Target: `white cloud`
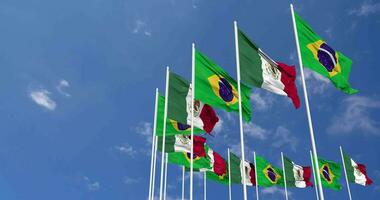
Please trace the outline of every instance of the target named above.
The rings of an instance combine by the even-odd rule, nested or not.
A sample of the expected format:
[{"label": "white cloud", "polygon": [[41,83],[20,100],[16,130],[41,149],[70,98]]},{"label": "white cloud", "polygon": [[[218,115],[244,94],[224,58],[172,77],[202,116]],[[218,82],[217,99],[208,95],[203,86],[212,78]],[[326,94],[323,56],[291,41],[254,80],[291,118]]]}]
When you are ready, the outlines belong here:
[{"label": "white cloud", "polygon": [[125,184],[135,184],[141,181],[141,179],[139,178],[125,177],[123,181]]},{"label": "white cloud", "polygon": [[269,131],[256,124],[249,122],[251,123],[246,124],[246,122],[243,126],[244,130],[244,133],[246,133],[246,135],[257,139],[263,140],[267,139],[267,137],[269,133]]},{"label": "white cloud", "polygon": [[297,59],[296,55],[297,57],[296,51],[292,51],[289,55],[289,60],[294,61],[296,61],[296,57]]},{"label": "white cloud", "polygon": [[374,14],[380,11],[380,2],[374,3],[371,1],[364,1],[360,6],[360,7],[355,9],[349,10],[349,14],[351,15],[362,16],[368,16],[372,14]]},{"label": "white cloud", "polygon": [[143,21],[139,19],[135,21],[135,24],[133,28],[132,33],[137,34],[141,33],[148,37],[152,35],[151,31],[148,28],[146,22]]},{"label": "white cloud", "polygon": [[136,132],[144,137],[145,137],[149,144],[151,144],[152,140],[153,131],[152,126],[152,124],[148,122],[140,122],[138,126],[135,129]]},{"label": "white cloud", "polygon": [[133,147],[127,144],[122,144],[124,145],[116,146],[113,148],[124,154],[127,154],[129,156],[134,157],[137,152]]},{"label": "white cloud", "polygon": [[[278,194],[285,195],[285,190],[283,188],[275,187],[267,187],[269,188],[264,188],[260,190],[263,195],[271,195]],[[288,196],[289,198],[292,194],[288,189]]]},{"label": "white cloud", "polygon": [[96,191],[100,189],[100,183],[98,181],[94,181],[90,180],[91,179],[86,176],[84,176],[83,179],[85,182],[86,186],[89,191]]},{"label": "white cloud", "polygon": [[223,129],[223,123],[224,123],[223,119],[219,116],[219,120],[217,124],[215,126],[213,130],[214,133],[217,134],[221,133],[221,132]]},{"label": "white cloud", "polygon": [[44,89],[38,89],[30,92],[30,96],[35,103],[47,109],[52,111],[55,110],[57,105],[56,102],[49,97],[50,93],[50,92]]},{"label": "white cloud", "polygon": [[71,97],[72,96],[68,93],[64,91],[64,88],[66,88],[70,87],[70,85],[68,81],[63,79],[62,79],[56,87],[57,91],[62,95],[67,97]]},{"label": "white cloud", "polygon": [[[306,82],[307,87],[311,93],[316,94],[321,94],[325,92],[330,86],[331,85],[330,80],[317,73],[307,69],[305,71],[304,69],[304,74]],[[301,79],[297,79],[300,81],[301,83]]]},{"label": "white cloud", "polygon": [[324,32],[327,36],[327,37],[331,39],[333,37],[332,32],[333,34],[333,31],[331,27],[327,28]]},{"label": "white cloud", "polygon": [[341,110],[341,112],[334,116],[331,121],[327,131],[329,133],[339,134],[350,133],[355,130],[359,130],[364,131],[369,134],[380,135],[380,124],[378,120],[374,120],[371,116],[371,111],[380,109],[380,101],[372,99],[368,97],[360,96],[350,96],[343,100]]},{"label": "white cloud", "polygon": [[253,110],[256,110],[263,111],[268,109],[273,105],[274,99],[272,94],[265,91],[261,92],[262,91],[256,91],[256,92],[251,94],[250,99],[252,103],[253,107]]},{"label": "white cloud", "polygon": [[283,146],[286,145],[290,146],[290,148],[294,151],[296,151],[296,148],[298,144],[298,140],[297,137],[293,136],[289,130],[286,127],[282,126],[278,126],[276,130],[274,136],[274,141],[272,144],[273,147],[278,148]]}]

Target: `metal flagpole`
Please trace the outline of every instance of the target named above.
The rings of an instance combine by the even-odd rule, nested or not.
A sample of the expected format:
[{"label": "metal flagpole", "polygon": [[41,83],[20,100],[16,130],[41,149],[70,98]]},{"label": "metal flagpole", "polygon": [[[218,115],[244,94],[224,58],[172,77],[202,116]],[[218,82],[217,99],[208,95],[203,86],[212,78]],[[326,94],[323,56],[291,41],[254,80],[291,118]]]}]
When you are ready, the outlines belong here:
[{"label": "metal flagpole", "polygon": [[164,176],[165,150],[165,144],[166,126],[167,113],[168,103],[169,83],[169,67],[167,67],[166,70],[166,77],[165,96],[165,103],[164,110],[163,129],[163,138],[162,142],[161,161],[161,168],[160,187],[160,191],[159,200],[163,200],[163,182]]},{"label": "metal flagpole", "polygon": [[348,180],[346,168],[344,160],[342,147],[340,145],[341,160],[342,158],[343,167],[345,175],[346,182],[349,198],[349,200],[353,200],[352,199],[351,193]]},{"label": "metal flagpole", "polygon": [[184,188],[185,180],[185,166],[183,166],[182,169],[182,200],[184,200],[184,194],[185,186]]},{"label": "metal flagpole", "polygon": [[228,169],[229,183],[229,200],[232,200],[232,196],[231,185],[231,177],[230,162],[230,150],[228,147],[227,151],[228,149]]},{"label": "metal flagpole", "polygon": [[[245,154],[243,128],[242,109],[241,91],[240,76],[240,64],[239,53],[238,36],[238,32],[237,23],[238,22],[234,21],[235,45],[236,61],[237,74],[238,94],[239,117],[240,135],[241,148],[241,152],[242,160],[245,161]],[[246,175],[245,169],[242,170],[243,184],[243,192],[244,200],[247,200],[247,196],[246,177],[245,173]]]},{"label": "metal flagpole", "polygon": [[195,85],[195,45],[196,44],[192,43],[192,72],[191,83],[190,87],[192,88],[191,109],[191,149],[190,168],[190,200],[193,200],[193,159],[194,151],[193,147],[194,133],[194,111]]},{"label": "metal flagpole", "polygon": [[[316,163],[318,163],[318,159],[316,145],[315,141],[314,136],[312,121],[309,105],[308,96],[306,86],[303,69],[302,59],[300,50],[299,45],[297,29],[295,20],[294,9],[292,4],[290,4],[291,9],[293,26],[297,49],[299,64],[300,71],[301,73],[301,77],[303,88],[305,102],[307,115],[311,141],[312,147],[312,151],[315,162]],[[323,191],[321,183],[321,178],[319,173],[317,173],[317,177],[319,193],[320,197],[321,200],[325,200],[324,199]]]},{"label": "metal flagpole", "polygon": [[150,174],[149,187],[149,195],[148,199],[151,199],[152,193],[152,180],[154,175],[153,174],[154,157],[155,141],[156,130],[157,116],[158,98],[158,88],[156,88],[155,96],[155,100],[154,117],[153,130],[152,139],[152,143],[151,160]]},{"label": "metal flagpole", "polygon": [[283,169],[284,182],[285,194],[285,199],[288,200],[287,184],[286,179],[286,174],[284,162],[283,152],[281,152],[282,167]]},{"label": "metal flagpole", "polygon": [[206,170],[204,173],[204,200],[207,200],[207,183]]},{"label": "metal flagpole", "polygon": [[157,155],[157,146],[158,140],[156,135],[154,140],[155,144],[154,157],[153,174],[152,183],[152,187],[151,200],[155,199],[154,198],[155,190],[155,183],[156,171]]},{"label": "metal flagpole", "polygon": [[166,154],[165,157],[165,170],[164,185],[164,193],[163,197],[164,195],[163,199],[166,200],[167,182],[167,173],[168,169],[166,168],[168,168],[167,163],[168,165],[168,153],[164,153]]},{"label": "metal flagpole", "polygon": [[[316,167],[315,169],[313,158],[311,150],[310,152],[310,157],[312,165],[312,169],[314,182],[315,184],[319,184],[316,182]],[[318,190],[318,186],[314,185],[316,186],[314,186],[316,194],[316,199],[319,200]]]},{"label": "metal flagpole", "polygon": [[259,200],[259,196],[258,187],[259,185],[257,175],[257,167],[256,158],[256,154],[254,150],[254,161],[255,175],[256,189],[256,200]]}]

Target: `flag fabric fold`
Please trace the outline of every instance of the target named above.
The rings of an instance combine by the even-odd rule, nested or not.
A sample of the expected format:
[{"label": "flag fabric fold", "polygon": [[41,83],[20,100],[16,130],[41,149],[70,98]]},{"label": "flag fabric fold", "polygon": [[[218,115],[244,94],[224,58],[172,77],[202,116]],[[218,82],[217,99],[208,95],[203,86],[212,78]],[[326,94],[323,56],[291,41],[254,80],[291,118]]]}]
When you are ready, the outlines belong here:
[{"label": "flag fabric fold", "polygon": [[[170,136],[165,136],[165,152],[169,153],[174,152],[182,152],[191,153],[191,136],[189,135],[172,135]],[[199,136],[195,136],[194,134],[194,146],[193,150],[196,155],[200,157],[204,157],[206,154],[204,144],[205,146],[206,138]],[[162,141],[163,137],[161,136],[159,137],[158,138],[158,150],[161,151],[162,147]]]},{"label": "flag fabric fold", "polygon": [[295,17],[299,42],[299,46],[301,53],[302,58],[302,62],[304,66],[314,71],[331,80],[335,87],[339,89],[348,94],[354,94],[358,92],[358,90],[352,88],[348,81],[351,70],[352,61],[347,57],[340,52],[335,50],[330,46],[319,36],[312,29],[299,15],[295,13]]},{"label": "flag fabric fold", "polygon": [[297,92],[297,88],[295,83],[296,77],[296,70],[294,66],[289,66],[283,63],[277,63],[271,59],[264,53],[240,30],[238,30],[238,37],[239,53],[240,67],[241,81],[251,86],[262,88],[267,90],[273,93],[280,95],[288,96],[292,101],[295,108],[299,108],[300,104],[300,100]]},{"label": "flag fabric fold", "polygon": [[271,164],[262,157],[256,155],[256,163],[257,177],[258,185],[264,187],[269,187],[278,185],[282,186],[284,185],[283,172],[280,168],[272,166],[272,164]]},{"label": "flag fabric fold", "polygon": [[245,171],[245,175],[246,175],[245,179],[246,185],[251,186],[256,186],[255,175],[255,169],[253,164],[249,162],[245,161],[242,161],[239,157],[234,154],[230,152],[230,157],[231,183],[239,184],[243,184],[244,182],[242,175],[243,173],[243,168]]},{"label": "flag fabric fold", "polygon": [[341,168],[339,164],[335,162],[327,160],[320,158],[318,158],[318,167],[321,179],[322,185],[324,187],[326,187],[335,190],[340,190],[342,187],[340,183],[341,173]]}]

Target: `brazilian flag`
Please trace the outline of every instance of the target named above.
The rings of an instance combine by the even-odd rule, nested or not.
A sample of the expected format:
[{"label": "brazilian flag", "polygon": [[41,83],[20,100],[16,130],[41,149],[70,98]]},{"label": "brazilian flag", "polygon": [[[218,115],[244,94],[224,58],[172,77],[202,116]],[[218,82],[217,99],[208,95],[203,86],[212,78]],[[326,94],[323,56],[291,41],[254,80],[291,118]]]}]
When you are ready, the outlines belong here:
[{"label": "brazilian flag", "polygon": [[[230,111],[239,112],[238,99],[238,91],[237,82],[220,67],[207,57],[201,53],[197,49],[195,52],[195,98],[199,100],[212,106],[220,108],[230,112]],[[251,88],[241,83],[242,110],[243,116],[246,121],[250,121],[251,115],[251,111],[250,96]]]},{"label": "brazilian flag", "polygon": [[265,187],[269,187],[277,185],[283,186],[284,184],[283,171],[279,168],[275,167],[267,161],[262,157],[260,156],[256,156],[256,162],[257,178],[257,182],[259,186]]},{"label": "brazilian flag", "polygon": [[[172,153],[168,153],[168,163],[174,164],[182,166],[185,166],[185,168],[190,168],[191,163],[191,153],[187,152],[174,152]],[[201,157],[194,154],[193,155],[193,167],[194,171],[208,171],[212,170],[211,160],[207,157],[209,156]],[[207,146],[205,146],[205,151],[208,152],[209,147]]]},{"label": "brazilian flag", "polygon": [[318,169],[320,174],[322,186],[325,187],[335,190],[339,190],[343,188],[342,187],[340,183],[341,173],[341,168],[339,164],[335,162],[319,158],[318,159]]},{"label": "brazilian flag", "polygon": [[348,81],[351,69],[352,61],[347,57],[327,44],[322,38],[318,36],[306,22],[300,18],[299,14],[295,14],[296,24],[298,36],[299,43],[299,47],[301,52],[303,65],[327,78],[331,80],[335,87],[339,89],[348,94],[354,94],[358,92],[358,90],[352,88]]},{"label": "brazilian flag", "polygon": [[[166,131],[165,136],[180,134],[191,134],[191,126],[189,125],[178,122],[178,121],[167,118],[166,123]],[[165,97],[161,95],[159,95],[157,104],[157,108],[156,135],[159,136],[163,136],[163,129],[164,115]],[[194,133],[195,133],[199,134],[204,132],[204,131],[198,128],[194,127]]]}]

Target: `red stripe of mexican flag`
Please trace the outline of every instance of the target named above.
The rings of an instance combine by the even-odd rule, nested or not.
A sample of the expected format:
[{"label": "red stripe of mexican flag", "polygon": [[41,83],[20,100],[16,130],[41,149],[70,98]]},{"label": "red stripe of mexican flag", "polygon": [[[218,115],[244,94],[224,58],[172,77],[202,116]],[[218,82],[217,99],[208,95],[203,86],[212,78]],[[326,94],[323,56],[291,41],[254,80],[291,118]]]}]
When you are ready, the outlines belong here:
[{"label": "red stripe of mexican flag", "polygon": [[348,181],[354,183],[356,183],[364,186],[372,184],[373,182],[367,175],[366,170],[366,166],[362,164],[357,164],[348,154],[344,153],[343,152],[344,161],[347,173]]}]

